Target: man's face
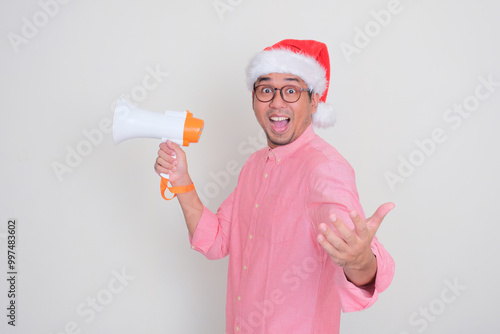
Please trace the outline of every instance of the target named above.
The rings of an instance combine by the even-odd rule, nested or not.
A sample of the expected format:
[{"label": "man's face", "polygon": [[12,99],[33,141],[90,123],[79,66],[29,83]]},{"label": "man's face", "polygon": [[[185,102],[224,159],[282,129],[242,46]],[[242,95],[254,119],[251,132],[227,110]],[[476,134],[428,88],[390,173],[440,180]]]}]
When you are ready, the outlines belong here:
[{"label": "man's face", "polygon": [[[311,99],[307,91],[302,92],[298,101],[291,103],[284,101],[280,95],[280,91],[276,90],[273,100],[266,102],[259,101],[255,96],[255,91],[252,95],[253,101],[253,107],[257,120],[266,134],[269,147],[273,148],[291,143],[301,135],[312,122],[312,114],[316,112],[319,100],[319,95],[314,93]],[[307,89],[307,86],[303,80],[296,76],[290,74],[273,73],[259,77],[256,82],[255,86],[266,84],[275,88],[281,88],[287,85],[293,85],[298,87]]]}]

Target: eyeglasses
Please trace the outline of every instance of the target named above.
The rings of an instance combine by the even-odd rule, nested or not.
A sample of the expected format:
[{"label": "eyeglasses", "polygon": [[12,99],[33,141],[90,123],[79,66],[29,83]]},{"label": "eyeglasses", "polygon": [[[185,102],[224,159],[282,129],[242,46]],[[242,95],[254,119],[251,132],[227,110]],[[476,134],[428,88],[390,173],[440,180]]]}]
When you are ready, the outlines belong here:
[{"label": "eyeglasses", "polygon": [[255,97],[261,102],[269,102],[275,98],[276,89],[280,91],[281,98],[288,103],[293,103],[299,100],[302,92],[305,91],[309,91],[309,89],[306,89],[292,85],[287,85],[280,88],[276,88],[272,86],[268,85],[259,85],[254,87]]}]

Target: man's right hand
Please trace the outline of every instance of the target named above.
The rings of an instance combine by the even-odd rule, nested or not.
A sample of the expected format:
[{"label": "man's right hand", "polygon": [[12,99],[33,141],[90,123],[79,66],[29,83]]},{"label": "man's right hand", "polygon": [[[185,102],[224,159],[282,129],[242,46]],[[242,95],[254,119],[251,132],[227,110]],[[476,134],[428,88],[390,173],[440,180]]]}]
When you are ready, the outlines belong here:
[{"label": "man's right hand", "polygon": [[[186,186],[193,183],[188,173],[186,154],[179,145],[168,140],[166,143],[161,143],[160,147],[154,168],[157,173],[161,176],[161,174],[168,175],[169,181],[174,187],[181,186]],[[205,208],[197,194],[196,190],[183,193],[176,194],[183,211],[189,233],[192,237]]]},{"label": "man's right hand", "polygon": [[191,184],[192,182],[188,173],[186,154],[179,145],[169,140],[166,142],[162,142],[159,146],[158,156],[154,166],[156,173],[162,176],[168,176],[170,183],[174,186],[179,186]]}]

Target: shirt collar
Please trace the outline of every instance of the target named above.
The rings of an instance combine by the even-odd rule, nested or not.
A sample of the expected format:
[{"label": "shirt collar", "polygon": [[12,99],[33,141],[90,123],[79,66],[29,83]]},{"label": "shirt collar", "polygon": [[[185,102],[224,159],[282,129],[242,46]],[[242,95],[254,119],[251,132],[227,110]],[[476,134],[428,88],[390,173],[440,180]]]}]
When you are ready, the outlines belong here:
[{"label": "shirt collar", "polygon": [[289,144],[286,145],[278,146],[274,149],[268,148],[268,158],[274,157],[278,163],[282,160],[286,158],[313,139],[316,135],[313,128],[311,123],[306,129],[299,137]]}]

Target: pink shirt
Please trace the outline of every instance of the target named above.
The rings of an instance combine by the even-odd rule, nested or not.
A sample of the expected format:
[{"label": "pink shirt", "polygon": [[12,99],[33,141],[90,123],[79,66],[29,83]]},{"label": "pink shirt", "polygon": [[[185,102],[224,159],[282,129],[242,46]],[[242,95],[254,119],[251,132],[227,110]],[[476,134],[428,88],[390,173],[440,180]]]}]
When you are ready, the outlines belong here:
[{"label": "pink shirt", "polygon": [[236,189],[223,203],[215,215],[206,208],[191,240],[192,247],[210,259],[218,259],[229,255],[226,319],[226,333],[286,334],[339,333],[340,311],[349,312],[365,309],[375,302],[379,293],[388,287],[394,274],[394,262],[390,255],[376,239],[372,242],[372,249],[377,258],[378,269],[374,285],[367,288],[360,288],[347,281],[342,267],[336,266],[317,241],[318,227],[321,222],[328,222],[329,213],[333,212],[346,223],[352,224],[347,213],[356,208],[363,216],[355,184],[354,171],[347,161],[330,145],[316,135],[311,125],[302,135],[291,144],[273,149],[265,148],[253,153],[241,171]]}]

